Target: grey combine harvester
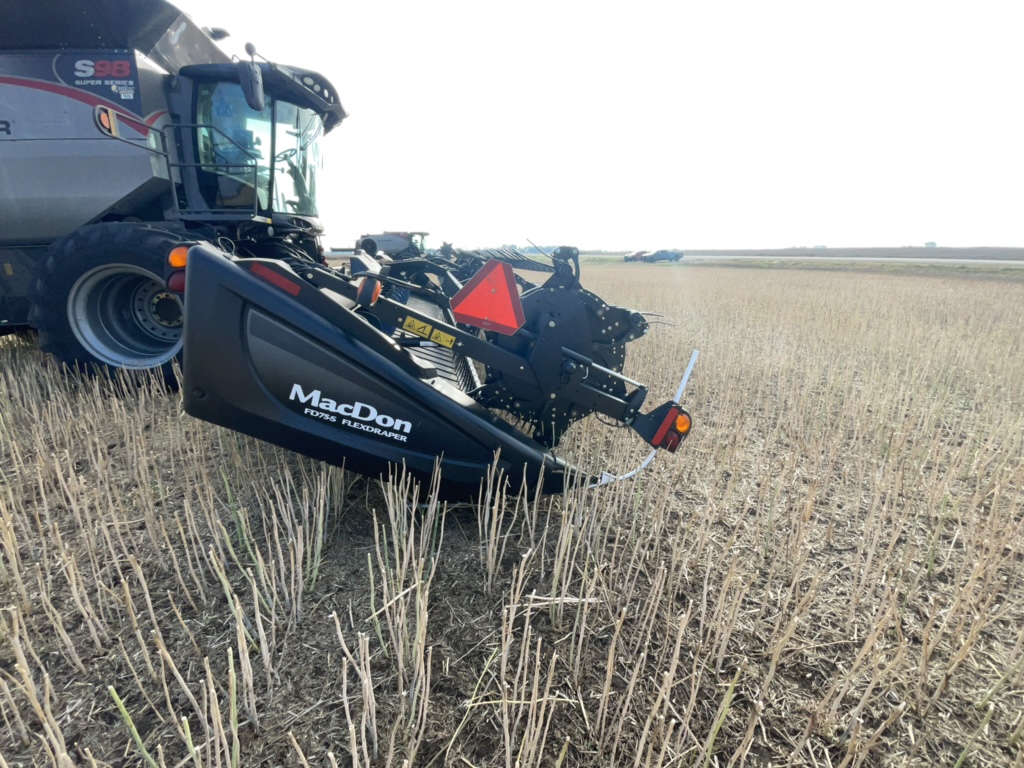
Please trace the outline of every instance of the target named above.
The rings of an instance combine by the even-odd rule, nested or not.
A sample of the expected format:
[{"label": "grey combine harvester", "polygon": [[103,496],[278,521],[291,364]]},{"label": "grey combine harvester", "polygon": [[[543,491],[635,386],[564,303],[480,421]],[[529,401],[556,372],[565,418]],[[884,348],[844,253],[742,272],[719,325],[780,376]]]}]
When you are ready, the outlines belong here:
[{"label": "grey combine harvester", "polygon": [[183,361],[185,410],[200,418],[372,476],[398,464],[425,478],[439,460],[447,489],[468,492],[485,476],[499,450],[501,467],[548,491],[558,491],[575,472],[553,449],[569,425],[593,412],[628,425],[653,447],[675,451],[690,429],[689,414],[674,400],[642,414],[647,389],[622,375],[626,345],[649,331],[643,314],[607,303],[581,286],[578,252],[565,246],[543,262],[507,249],[386,252],[383,242],[355,252],[347,270],[327,267],[316,196],[322,139],[347,117],[331,82],[314,71],[259,60],[250,45],[247,60],[233,61],[215,43],[226,33],[202,28],[165,0],[16,0],[0,26],[0,330],[37,330],[40,346],[65,364],[82,369],[158,370],[170,380],[175,361]]}]

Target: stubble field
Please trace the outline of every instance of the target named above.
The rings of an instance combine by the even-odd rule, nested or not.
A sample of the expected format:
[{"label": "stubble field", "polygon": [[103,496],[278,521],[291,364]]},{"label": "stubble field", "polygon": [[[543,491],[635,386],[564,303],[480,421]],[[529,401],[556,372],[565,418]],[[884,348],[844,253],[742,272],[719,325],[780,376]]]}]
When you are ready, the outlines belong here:
[{"label": "stubble field", "polygon": [[[478,504],[447,508],[400,480],[382,485],[184,417],[176,396],[152,387],[66,378],[25,340],[0,338],[0,766],[681,766],[1024,766],[1024,279],[863,272],[708,268],[681,265],[584,264],[583,284],[610,301],[660,313],[665,322],[631,348],[626,372],[652,386],[651,404],[671,396],[693,348],[702,354],[684,399],[697,425],[687,444],[632,480],[540,498],[484,490]],[[587,465],[629,470],[646,454],[638,439],[592,419],[569,434],[564,450]]]}]

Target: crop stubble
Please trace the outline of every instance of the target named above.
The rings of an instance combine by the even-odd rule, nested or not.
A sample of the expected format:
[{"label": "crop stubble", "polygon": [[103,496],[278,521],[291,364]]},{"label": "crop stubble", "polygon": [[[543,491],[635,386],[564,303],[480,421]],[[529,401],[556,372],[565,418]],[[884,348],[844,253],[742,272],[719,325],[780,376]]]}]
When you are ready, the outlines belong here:
[{"label": "crop stubble", "polygon": [[[653,385],[652,404],[670,396],[693,347],[702,355],[686,397],[697,427],[681,451],[634,480],[550,499],[484,490],[478,504],[451,510],[431,501],[409,514],[409,482],[374,483],[183,417],[176,397],[149,386],[67,379],[25,341],[0,339],[0,632],[0,766],[5,765],[535,765],[1024,765],[1024,498],[1024,353],[1024,285],[1020,281],[869,273],[587,264],[584,283],[610,300],[663,314],[650,339],[633,344],[627,372]],[[587,464],[630,468],[645,454],[637,439],[592,420],[569,435],[564,450]]]}]

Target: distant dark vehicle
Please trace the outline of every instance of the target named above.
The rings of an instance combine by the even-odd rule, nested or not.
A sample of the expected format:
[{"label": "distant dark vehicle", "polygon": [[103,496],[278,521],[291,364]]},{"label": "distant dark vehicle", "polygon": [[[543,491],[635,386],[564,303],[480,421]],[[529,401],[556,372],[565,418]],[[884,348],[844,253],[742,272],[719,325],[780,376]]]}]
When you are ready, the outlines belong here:
[{"label": "distant dark vehicle", "polygon": [[679,261],[682,257],[681,251],[663,250],[648,252],[642,256],[642,260],[648,263],[652,263],[660,261]]},{"label": "distant dark vehicle", "polygon": [[625,255],[624,258],[624,262],[638,262],[644,260],[644,256],[652,252],[649,251],[644,251],[635,251]]}]

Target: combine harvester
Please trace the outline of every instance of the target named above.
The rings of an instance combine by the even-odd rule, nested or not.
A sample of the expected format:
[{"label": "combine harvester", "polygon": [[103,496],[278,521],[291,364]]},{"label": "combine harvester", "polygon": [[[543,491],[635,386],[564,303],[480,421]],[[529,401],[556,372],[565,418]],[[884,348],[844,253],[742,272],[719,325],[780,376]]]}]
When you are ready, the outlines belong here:
[{"label": "combine harvester", "polygon": [[474,493],[498,456],[501,470],[547,492],[559,492],[567,482],[593,482],[552,451],[570,424],[595,413],[629,426],[653,447],[674,452],[690,430],[690,416],[673,400],[643,414],[646,387],[622,375],[626,345],[649,332],[642,313],[610,305],[581,286],[577,249],[562,247],[545,263],[511,250],[463,251],[447,246],[432,256],[416,246],[390,256],[376,241],[368,253],[357,249],[346,272],[325,266],[316,201],[320,139],[346,117],[332,85],[316,72],[262,61],[231,61],[215,43],[224,31],[201,29],[165,0],[35,0],[16,3],[0,30],[0,321],[7,329],[36,328],[42,347],[69,365],[90,369],[162,370],[166,377],[183,354],[185,410],[193,416],[374,477],[399,466],[428,479],[439,461],[446,494]]}]

